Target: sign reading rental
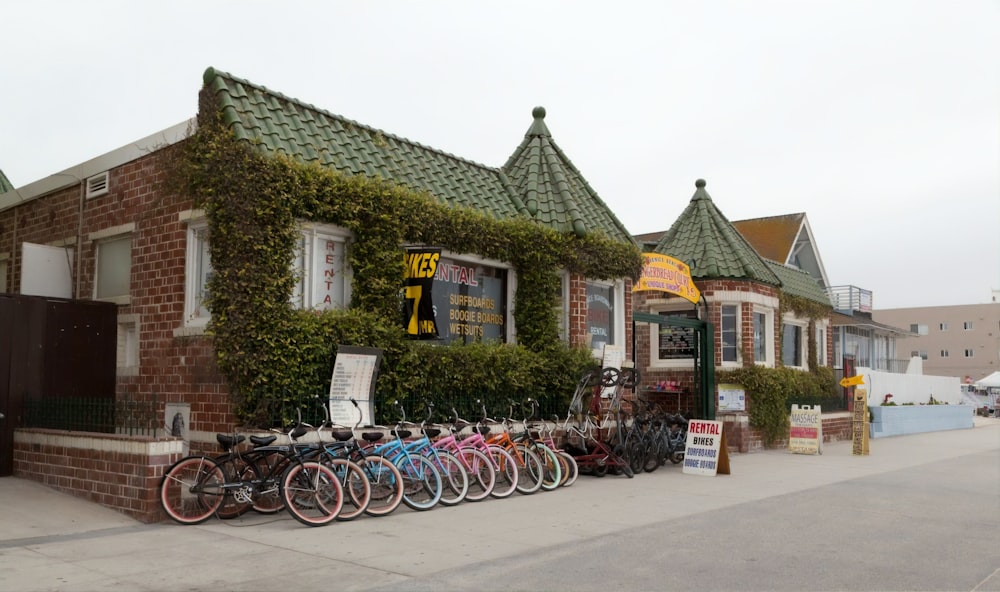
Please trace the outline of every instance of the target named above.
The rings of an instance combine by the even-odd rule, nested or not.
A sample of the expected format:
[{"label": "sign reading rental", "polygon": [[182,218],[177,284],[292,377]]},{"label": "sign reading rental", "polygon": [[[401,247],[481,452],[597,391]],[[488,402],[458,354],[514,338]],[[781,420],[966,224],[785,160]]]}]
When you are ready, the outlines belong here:
[{"label": "sign reading rental", "polygon": [[641,276],[632,291],[658,291],[665,292],[679,296],[695,304],[700,301],[700,292],[691,278],[689,266],[678,259],[657,253],[643,253],[644,263]]},{"label": "sign reading rental", "polygon": [[723,425],[721,421],[714,421],[693,419],[689,421],[686,441],[685,454],[682,472],[688,474],[715,476],[719,468],[720,462],[720,450],[722,442]]}]

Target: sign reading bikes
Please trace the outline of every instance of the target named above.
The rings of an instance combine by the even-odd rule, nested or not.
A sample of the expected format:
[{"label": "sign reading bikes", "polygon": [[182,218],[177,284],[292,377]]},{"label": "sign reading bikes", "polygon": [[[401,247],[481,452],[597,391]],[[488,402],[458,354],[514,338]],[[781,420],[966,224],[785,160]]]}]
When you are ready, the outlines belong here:
[{"label": "sign reading bikes", "polygon": [[682,472],[688,474],[715,476],[717,472],[728,474],[728,459],[727,452],[724,446],[723,425],[721,421],[714,421],[693,419],[689,421],[686,440],[685,455]]},{"label": "sign reading bikes", "polygon": [[435,248],[408,248],[404,256],[405,269],[404,276],[405,281],[404,294],[404,319],[407,335],[413,339],[438,339],[438,332],[432,298],[432,290],[442,250]]}]

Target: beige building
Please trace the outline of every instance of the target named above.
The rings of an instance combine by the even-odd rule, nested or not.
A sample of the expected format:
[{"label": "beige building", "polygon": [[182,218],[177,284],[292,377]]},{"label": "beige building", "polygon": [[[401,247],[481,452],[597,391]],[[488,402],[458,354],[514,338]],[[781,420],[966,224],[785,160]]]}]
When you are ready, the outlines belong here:
[{"label": "beige building", "polygon": [[873,310],[873,319],[879,322],[909,330],[917,335],[910,337],[898,337],[896,347],[899,356],[920,356],[923,360],[923,370],[926,375],[954,376],[966,381],[966,376],[975,382],[1000,369],[1000,302],[994,296],[993,303],[982,304]]}]

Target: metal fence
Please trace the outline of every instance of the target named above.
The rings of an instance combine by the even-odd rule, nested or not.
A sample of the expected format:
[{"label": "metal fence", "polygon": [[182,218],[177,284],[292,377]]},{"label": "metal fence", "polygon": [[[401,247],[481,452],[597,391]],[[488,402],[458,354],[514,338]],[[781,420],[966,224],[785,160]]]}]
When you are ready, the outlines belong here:
[{"label": "metal fence", "polygon": [[33,399],[28,397],[24,401],[24,412],[22,425],[26,427],[56,429],[87,432],[134,435],[155,435],[162,422],[157,410],[157,399],[155,394],[149,399],[136,399],[126,394],[115,399],[107,398],[64,397]]}]

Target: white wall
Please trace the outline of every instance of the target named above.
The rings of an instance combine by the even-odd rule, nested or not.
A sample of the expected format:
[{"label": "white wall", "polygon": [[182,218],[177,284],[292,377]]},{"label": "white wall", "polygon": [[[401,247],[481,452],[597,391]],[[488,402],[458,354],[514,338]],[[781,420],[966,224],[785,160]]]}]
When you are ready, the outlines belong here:
[{"label": "white wall", "polygon": [[961,383],[959,377],[926,376],[915,374],[903,374],[875,371],[868,368],[858,367],[857,375],[863,375],[869,395],[869,405],[881,405],[885,394],[893,394],[892,400],[898,405],[905,403],[926,404],[932,395],[936,401],[953,405],[962,403]]}]

